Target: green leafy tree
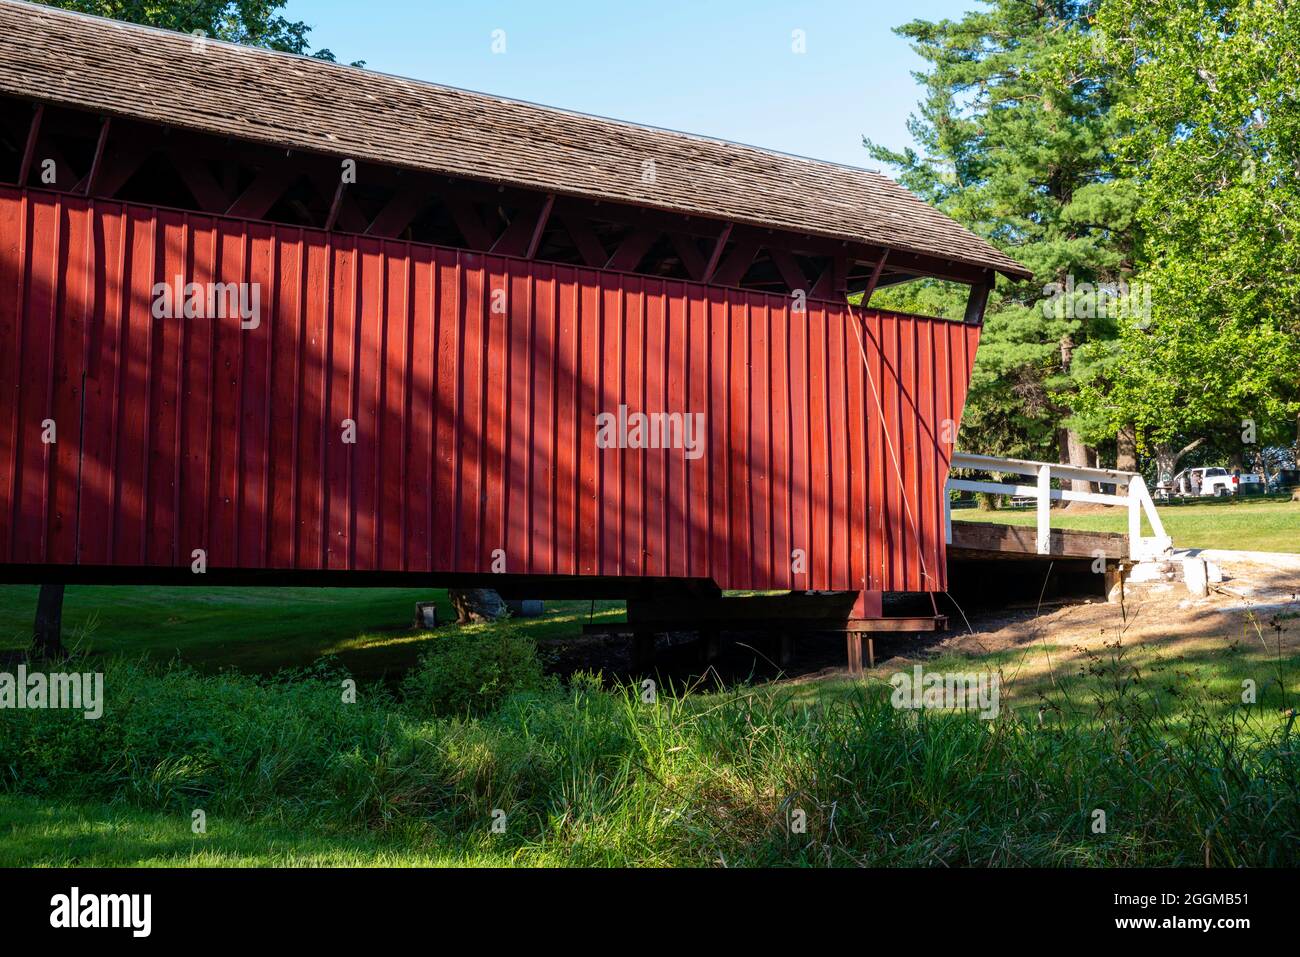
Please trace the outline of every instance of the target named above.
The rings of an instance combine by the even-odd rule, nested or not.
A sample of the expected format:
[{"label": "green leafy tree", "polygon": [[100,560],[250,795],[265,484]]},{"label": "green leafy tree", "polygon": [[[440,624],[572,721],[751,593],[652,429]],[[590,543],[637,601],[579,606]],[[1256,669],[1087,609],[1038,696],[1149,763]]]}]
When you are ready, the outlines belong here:
[{"label": "green leafy tree", "polygon": [[[914,21],[897,29],[928,64],[917,76],[927,92],[908,129],[922,150],[895,151],[867,142],[872,157],[898,167],[901,182],[1033,269],[1035,281],[1003,285],[991,300],[963,427],[963,444],[984,452],[1067,458],[1079,465],[1091,460],[1087,442],[1107,439],[1108,421],[1077,402],[1080,381],[1096,381],[1106,352],[1079,353],[1083,344],[1116,336],[1116,323],[1095,308],[1081,308],[1088,293],[1062,291],[1131,278],[1137,241],[1133,228],[1137,198],[1130,186],[1112,174],[1111,146],[1119,133],[1108,78],[1093,69],[1091,22],[1097,3],[1078,0],[991,0],[987,10],[969,13],[958,21]],[[879,301],[890,306],[916,292],[884,290]]]},{"label": "green leafy tree", "polygon": [[1265,444],[1298,439],[1300,392],[1297,352],[1300,347],[1300,5],[1273,0],[1108,0],[1099,15],[1092,61],[1120,93],[1119,116],[1125,132],[1116,144],[1115,168],[1141,197],[1135,214],[1143,237],[1143,276],[1151,285],[1152,311],[1148,320],[1126,319],[1115,342],[1090,344],[1087,360],[1106,363],[1107,375],[1087,382],[1080,396],[1088,414],[1110,423],[1135,422],[1139,444],[1154,456],[1161,476],[1174,473],[1183,456],[1200,447],[1212,448],[1240,465]]}]

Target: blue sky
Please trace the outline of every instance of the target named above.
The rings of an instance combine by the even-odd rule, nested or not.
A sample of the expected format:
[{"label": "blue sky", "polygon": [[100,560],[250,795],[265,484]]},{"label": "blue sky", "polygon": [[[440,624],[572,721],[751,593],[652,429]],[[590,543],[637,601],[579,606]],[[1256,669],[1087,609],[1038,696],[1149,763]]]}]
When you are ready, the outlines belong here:
[{"label": "blue sky", "polygon": [[[910,73],[923,63],[890,28],[906,20],[956,18],[980,0],[772,2],[765,0],[657,0],[653,3],[581,0],[542,2],[407,2],[403,0],[290,0],[286,15],[313,25],[312,46],[331,48],[341,61],[365,60],[371,69],[627,120],[713,136],[867,168],[880,169],[860,145],[863,134],[894,148],[911,142],[904,123],[920,97]],[[493,31],[504,31],[505,53],[493,53]],[[806,53],[791,50],[796,29],[804,32]]]}]

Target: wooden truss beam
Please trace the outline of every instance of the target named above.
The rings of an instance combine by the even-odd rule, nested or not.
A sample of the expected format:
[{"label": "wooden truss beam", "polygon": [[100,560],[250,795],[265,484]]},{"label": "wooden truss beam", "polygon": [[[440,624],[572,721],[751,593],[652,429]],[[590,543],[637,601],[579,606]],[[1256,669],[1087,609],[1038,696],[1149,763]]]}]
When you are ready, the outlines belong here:
[{"label": "wooden truss beam", "polygon": [[567,214],[562,217],[563,225],[569,234],[585,264],[590,267],[602,269],[609,260],[609,255],[586,219],[578,215]]},{"label": "wooden truss beam", "polygon": [[225,215],[261,220],[297,177],[292,168],[281,165],[274,165],[262,169],[248,186],[225,211]]},{"label": "wooden truss beam", "polygon": [[605,264],[606,269],[629,272],[634,271],[656,240],[658,232],[647,229],[636,229],[627,235]]},{"label": "wooden truss beam", "polygon": [[708,283],[713,280],[724,250],[730,238],[732,231],[732,224],[727,224],[714,242],[712,251],[701,276],[701,282]]},{"label": "wooden truss beam", "polygon": [[365,229],[365,234],[385,238],[396,238],[422,213],[429,201],[428,191],[417,186],[407,186],[393,193],[385,205]]},{"label": "wooden truss beam", "polygon": [[703,277],[707,263],[693,237],[681,233],[673,232],[670,236],[670,240],[677,255],[690,279],[698,281]]},{"label": "wooden truss beam", "polygon": [[477,211],[469,200],[461,196],[445,196],[445,204],[455,224],[468,248],[478,251],[486,251],[492,246],[494,238],[482,221]]},{"label": "wooden truss beam", "polygon": [[752,264],[760,247],[757,239],[741,237],[726,256],[713,274],[712,281],[719,285],[738,285]]},{"label": "wooden truss beam", "polygon": [[95,183],[101,169],[106,145],[111,126],[111,118],[105,116],[102,120],[90,168],[86,174],[73,190],[88,196],[92,194]]},{"label": "wooden truss beam", "polygon": [[539,228],[544,229],[546,220],[549,216],[554,197],[550,197],[540,203],[532,202],[520,207],[506,227],[491,245],[490,252],[519,257],[525,257],[536,236],[540,242]]},{"label": "wooden truss beam", "polygon": [[530,260],[535,257],[548,222],[556,199],[555,194],[549,194],[537,218],[532,235],[525,253],[525,258]]},{"label": "wooden truss beam", "polygon": [[220,212],[228,208],[231,202],[229,193],[216,180],[201,162],[183,162],[176,166],[178,174],[200,208],[206,212]]},{"label": "wooden truss beam", "polygon": [[28,182],[44,115],[45,107],[42,103],[35,108],[29,128],[20,169],[18,183],[19,187],[25,187]]},{"label": "wooden truss beam", "polygon": [[805,274],[792,253],[782,248],[768,248],[768,253],[773,263],[790,291],[801,290],[808,291],[809,284]]}]

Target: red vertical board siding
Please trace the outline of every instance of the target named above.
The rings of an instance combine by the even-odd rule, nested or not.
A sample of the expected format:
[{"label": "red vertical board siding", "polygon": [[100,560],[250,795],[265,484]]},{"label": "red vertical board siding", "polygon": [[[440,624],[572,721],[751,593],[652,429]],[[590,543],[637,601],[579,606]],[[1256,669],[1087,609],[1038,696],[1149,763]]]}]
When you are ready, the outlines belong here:
[{"label": "red vertical board siding", "polygon": [[[443,249],[0,188],[0,562],[185,568],[201,548],[211,568],[364,570],[555,575],[712,577],[722,588],[940,590],[945,589],[943,484],[978,342],[979,327],[814,301],[802,312],[782,297]],[[597,416],[628,412],[704,414],[703,454],[688,460],[685,448],[596,447]],[[255,283],[261,307],[255,327],[241,328],[240,316],[154,318],[155,284]],[[41,441],[46,419],[54,419],[58,442]]]}]

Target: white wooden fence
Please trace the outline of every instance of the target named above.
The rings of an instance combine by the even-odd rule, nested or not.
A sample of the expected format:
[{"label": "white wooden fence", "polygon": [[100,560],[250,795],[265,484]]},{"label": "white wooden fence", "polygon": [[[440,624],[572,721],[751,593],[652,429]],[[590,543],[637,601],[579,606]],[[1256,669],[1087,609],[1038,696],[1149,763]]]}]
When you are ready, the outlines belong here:
[{"label": "white wooden fence", "polygon": [[[1132,561],[1165,558],[1171,553],[1172,541],[1166,534],[1143,478],[1138,473],[961,453],[954,453],[951,463],[951,469],[967,469],[1027,476],[1036,479],[1035,484],[949,478],[945,489],[1026,497],[1036,500],[1037,518],[1037,553],[1050,554],[1050,504],[1053,500],[1076,501],[1127,507],[1129,554]],[[1077,492],[1067,488],[1057,489],[1051,487],[1052,478],[1067,480],[1076,479],[1115,486],[1115,495],[1096,492]],[[946,541],[952,542],[950,496],[945,494]],[[1144,513],[1153,532],[1151,536],[1142,536],[1142,517]]]}]

